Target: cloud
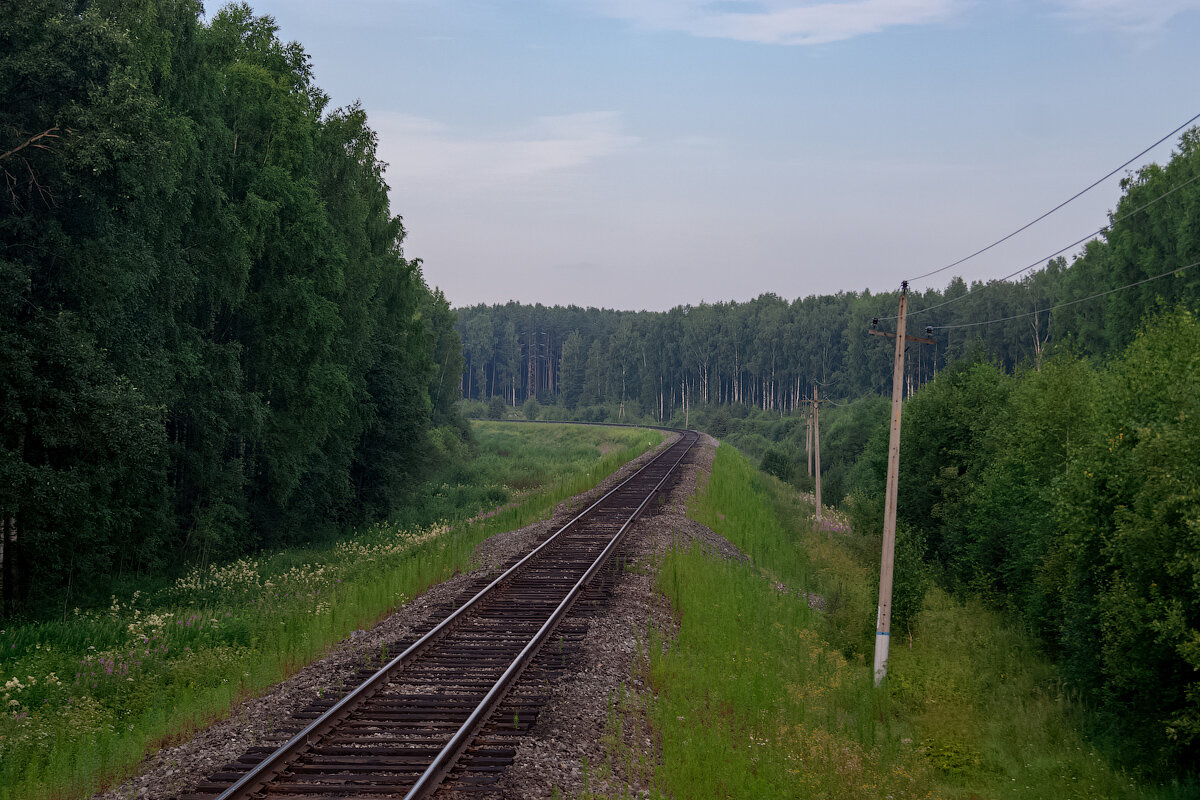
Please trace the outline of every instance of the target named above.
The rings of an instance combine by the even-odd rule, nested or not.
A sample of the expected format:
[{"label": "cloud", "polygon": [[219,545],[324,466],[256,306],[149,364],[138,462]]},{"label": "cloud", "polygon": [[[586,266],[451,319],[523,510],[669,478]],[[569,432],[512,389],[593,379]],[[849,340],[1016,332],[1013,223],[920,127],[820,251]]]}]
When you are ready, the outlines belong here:
[{"label": "cloud", "polygon": [[772,44],[811,45],[837,41],[879,32],[894,26],[931,24],[947,19],[957,10],[960,0],[820,0],[816,2],[794,0],[581,0],[602,14],[656,29],[682,31],[696,36]]},{"label": "cloud", "polygon": [[1054,0],[1066,17],[1080,21],[1142,34],[1158,32],[1175,17],[1186,12],[1200,10],[1200,0]]},{"label": "cloud", "polygon": [[393,185],[434,182],[441,186],[473,186],[501,184],[575,169],[624,150],[637,143],[638,139],[625,133],[620,115],[615,112],[589,112],[539,118],[522,131],[488,137],[462,136],[445,124],[425,118],[383,113],[371,116],[372,126],[379,132],[381,157],[389,163],[388,178]]}]

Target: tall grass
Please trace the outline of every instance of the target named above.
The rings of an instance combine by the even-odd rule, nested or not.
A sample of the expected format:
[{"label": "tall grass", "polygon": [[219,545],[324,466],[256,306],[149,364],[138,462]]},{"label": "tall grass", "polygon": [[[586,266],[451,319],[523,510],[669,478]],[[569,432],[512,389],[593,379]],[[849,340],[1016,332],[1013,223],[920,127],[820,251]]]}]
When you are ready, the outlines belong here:
[{"label": "tall grass", "polygon": [[[662,795],[692,798],[1081,798],[1180,798],[1193,796],[1194,787],[1141,785],[1108,764],[1079,734],[1082,709],[1062,692],[1053,670],[1020,631],[978,603],[961,603],[934,588],[929,591],[912,638],[894,642],[888,680],[883,689],[874,689],[868,648],[876,603],[877,567],[861,556],[876,550],[877,538],[848,531],[842,519],[815,526],[810,509],[790,488],[757,472],[732,447],[719,448],[710,481],[695,498],[689,513],[753,556],[751,565],[721,560],[692,549],[665,556],[657,580],[679,621],[679,637],[669,644],[651,640],[648,667],[654,693],[647,713],[664,751],[654,782]],[[798,591],[822,594],[827,610],[812,612]]]},{"label": "tall grass", "polygon": [[[479,504],[454,510],[459,521],[428,521],[418,527],[384,523],[348,536],[334,545],[266,554],[219,566],[194,569],[170,585],[113,599],[109,608],[78,610],[59,620],[0,629],[0,681],[5,709],[0,719],[0,799],[82,797],[128,774],[150,748],[181,738],[225,714],[238,699],[261,692],[299,669],[357,628],[366,627],[432,585],[469,566],[475,546],[487,536],[543,518],[560,501],[595,485],[621,464],[662,440],[659,433],[621,429],[480,424],[476,430],[481,456],[455,483],[429,487],[426,495],[468,495],[472,487],[485,489],[476,497],[512,501],[492,514],[479,514]],[[442,509],[434,502],[427,516]]]},{"label": "tall grass", "polygon": [[650,673],[657,699],[651,704],[651,717],[662,738],[663,760],[657,777],[659,790],[674,797],[771,797],[908,798],[933,796],[926,775],[930,769],[911,742],[904,743],[893,728],[888,699],[873,692],[869,675],[822,639],[818,615],[796,591],[811,588],[811,566],[792,535],[782,526],[770,502],[764,478],[731,448],[721,447],[708,483],[688,511],[753,557],[751,565],[708,557],[695,548],[668,554],[659,572],[658,587],[668,597],[680,623],[678,638],[665,649],[651,642]]}]

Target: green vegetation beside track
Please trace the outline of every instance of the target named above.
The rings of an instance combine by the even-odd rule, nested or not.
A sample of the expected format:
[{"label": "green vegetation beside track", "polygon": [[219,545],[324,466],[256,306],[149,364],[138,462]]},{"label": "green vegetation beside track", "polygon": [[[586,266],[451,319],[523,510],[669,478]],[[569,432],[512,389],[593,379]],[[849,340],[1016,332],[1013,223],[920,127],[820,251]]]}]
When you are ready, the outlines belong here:
[{"label": "green vegetation beside track", "polygon": [[478,423],[473,427],[480,453],[440,482],[426,486],[401,523],[378,524],[325,546],[266,553],[217,566],[198,567],[172,583],[148,586],[112,600],[109,608],[67,611],[61,619],[0,629],[0,694],[6,707],[0,718],[0,799],[83,797],[128,775],[149,749],[181,739],[226,714],[239,699],[258,694],[321,655],[355,629],[367,627],[430,586],[470,566],[474,546],[489,536],[545,517],[559,501],[590,488],[628,460],[661,441],[659,432],[624,428]]},{"label": "green vegetation beside track", "polygon": [[[855,533],[840,516],[816,524],[811,507],[793,488],[755,470],[736,450],[720,447],[711,478],[694,500],[689,513],[753,557],[750,565],[705,555],[695,548],[670,553],[659,568],[658,587],[669,599],[680,629],[676,641],[651,641],[647,674],[653,698],[641,709],[663,750],[652,781],[659,796],[699,798],[992,798],[1184,798],[1188,789],[1145,785],[1115,768],[1080,735],[1083,708],[1064,692],[1053,667],[1037,654],[1033,640],[981,603],[962,603],[933,587],[924,592],[909,636],[896,637],[887,685],[878,691],[872,686],[871,651],[877,587],[878,536]],[[612,763],[648,763],[646,756],[627,752],[610,736]],[[803,592],[819,595],[825,610],[811,610]]]}]

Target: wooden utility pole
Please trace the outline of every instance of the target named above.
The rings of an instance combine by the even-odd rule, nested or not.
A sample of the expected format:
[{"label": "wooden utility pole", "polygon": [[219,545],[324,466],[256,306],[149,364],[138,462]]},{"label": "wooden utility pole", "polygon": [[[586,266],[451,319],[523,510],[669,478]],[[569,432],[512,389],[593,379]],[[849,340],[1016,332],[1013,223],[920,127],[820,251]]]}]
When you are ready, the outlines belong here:
[{"label": "wooden utility pole", "polygon": [[822,518],[821,466],[820,459],[819,416],[818,388],[814,382],[813,391],[813,407],[812,412],[813,436],[813,448],[815,459],[815,485],[816,519],[819,523]]},{"label": "wooden utility pole", "polygon": [[[890,641],[890,625],[894,568],[894,558],[897,504],[899,457],[904,376],[904,361],[906,337],[907,281],[903,281],[901,286],[896,334],[890,334],[871,329],[869,333],[895,339],[894,370],[882,547],[876,639],[874,657],[874,682],[878,687],[886,676]],[[933,344],[934,340],[917,337],[907,337],[915,341]]]},{"label": "wooden utility pole", "polygon": [[813,415],[811,404],[810,405],[807,416],[806,435],[806,449],[808,476],[812,478],[813,472],[813,455],[812,451],[813,437]]}]

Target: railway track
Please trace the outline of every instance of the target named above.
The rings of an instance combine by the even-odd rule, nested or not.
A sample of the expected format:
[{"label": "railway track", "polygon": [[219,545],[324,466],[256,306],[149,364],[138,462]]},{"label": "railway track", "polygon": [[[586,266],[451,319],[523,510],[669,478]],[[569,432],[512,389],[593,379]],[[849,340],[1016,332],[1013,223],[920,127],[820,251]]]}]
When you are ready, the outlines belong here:
[{"label": "railway track", "polygon": [[[340,798],[416,798],[430,796],[447,778],[457,792],[487,791],[515,755],[515,740],[532,726],[553,675],[562,670],[584,627],[567,615],[596,602],[604,571],[633,522],[665,488],[698,438],[694,432],[681,432],[676,442],[573,518],[381,667],[360,669],[361,683],[338,700],[319,701],[298,714],[298,730],[278,747],[254,747],[179,800],[237,800],[254,797],[321,799]],[[523,693],[512,693],[523,673],[527,679]]]}]

